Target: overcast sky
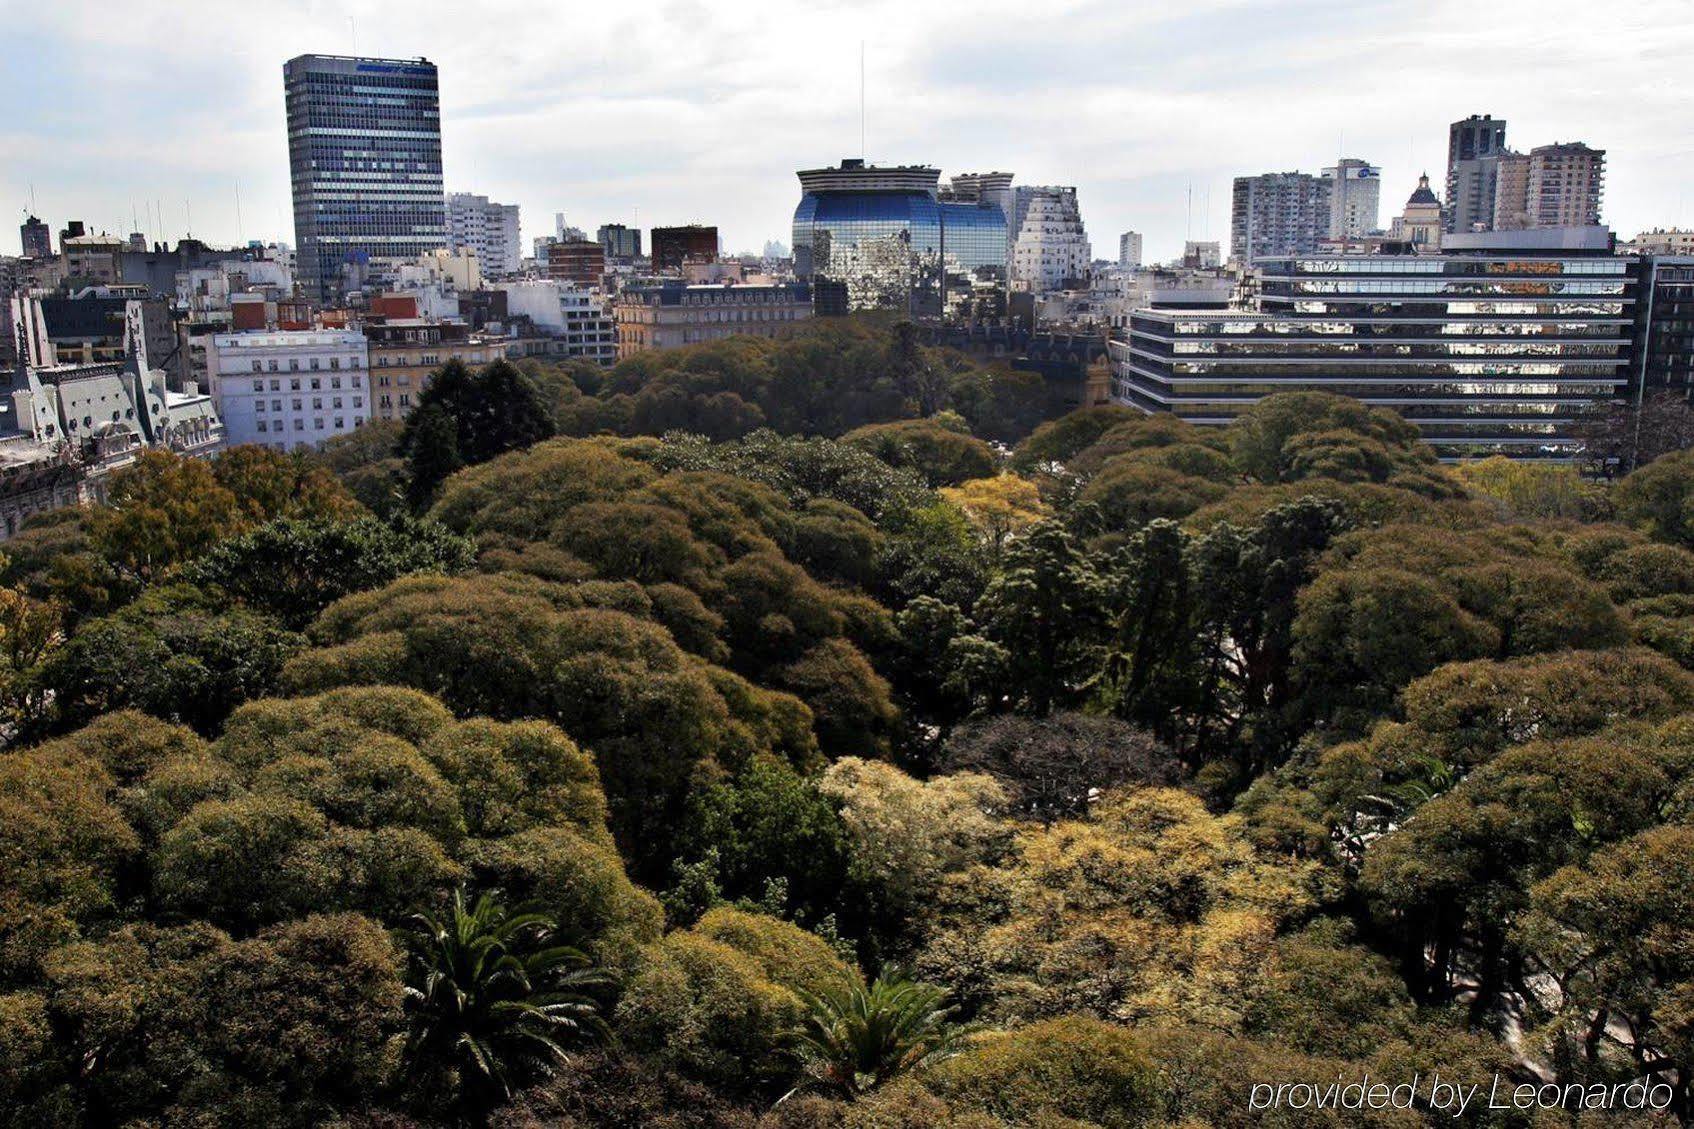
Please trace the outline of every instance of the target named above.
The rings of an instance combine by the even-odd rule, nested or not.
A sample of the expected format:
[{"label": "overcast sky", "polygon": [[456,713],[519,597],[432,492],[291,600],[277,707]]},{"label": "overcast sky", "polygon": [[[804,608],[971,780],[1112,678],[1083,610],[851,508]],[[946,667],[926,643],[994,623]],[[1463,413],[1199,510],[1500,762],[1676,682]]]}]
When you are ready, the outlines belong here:
[{"label": "overcast sky", "polygon": [[1143,231],[1150,261],[1178,254],[1184,237],[1227,240],[1230,181],[1235,174],[1322,167],[1342,152],[1382,165],[1384,225],[1427,169],[1440,192],[1448,122],[1476,111],[1506,118],[1513,148],[1577,139],[1608,150],[1604,219],[1626,237],[1647,226],[1694,225],[1694,81],[1694,0],[1429,0],[1403,3],[1374,0],[979,0],[623,2],[207,2],[203,0],[0,0],[0,239],[0,253],[18,252],[17,224],[31,201],[56,232],[68,218],[127,233],[136,215],[150,239],[192,233],[213,243],[292,237],[281,69],[287,57],[308,52],[428,57],[440,66],[446,186],[521,204],[525,239],[551,230],[554,211],[591,233],[599,223],[716,223],[730,252],[788,239],[799,169],[860,153],[860,41],[866,52],[866,155],[874,162],[935,164],[947,172],[1011,169],[1020,183],[1075,184],[1096,257],[1115,257],[1119,231]]}]

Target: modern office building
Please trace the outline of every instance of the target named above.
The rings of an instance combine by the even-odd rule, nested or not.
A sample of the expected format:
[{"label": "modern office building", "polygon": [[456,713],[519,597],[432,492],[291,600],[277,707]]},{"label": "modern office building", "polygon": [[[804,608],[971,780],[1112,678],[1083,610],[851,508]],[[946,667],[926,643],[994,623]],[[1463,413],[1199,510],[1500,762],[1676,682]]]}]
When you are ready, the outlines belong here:
[{"label": "modern office building", "polygon": [[603,364],[613,364],[617,355],[617,335],[615,325],[599,295],[591,290],[551,280],[523,280],[500,284],[507,314],[513,319],[527,318],[534,332],[521,334],[519,344],[522,355],[591,360]]},{"label": "modern office building", "polygon": [[1323,169],[1323,177],[1331,182],[1328,236],[1337,240],[1354,238],[1379,230],[1380,192],[1381,169],[1357,158],[1341,158],[1335,166]]},{"label": "modern office building", "polygon": [[1246,264],[1263,257],[1310,253],[1329,233],[1333,184],[1329,178],[1294,172],[1235,177],[1233,188],[1230,260]]},{"label": "modern office building", "polygon": [[1012,193],[1013,225],[1012,288],[1040,295],[1087,287],[1091,267],[1091,249],[1081,217],[1074,186],[1017,186]]},{"label": "modern office building", "polygon": [[45,259],[52,257],[51,229],[47,224],[31,213],[20,227],[21,256],[28,258]]},{"label": "modern office building", "polygon": [[1316,390],[1337,393],[1401,412],[1444,456],[1500,452],[1547,456],[1569,454],[1575,447],[1573,427],[1586,405],[1614,396],[1631,381],[1632,350],[1640,289],[1640,260],[1612,254],[1610,233],[1601,227],[1446,235],[1441,254],[1296,256],[1262,262],[1258,296],[1252,308],[1219,312],[1146,309],[1134,312],[1127,340],[1110,342],[1115,399],[1148,411],[1171,411],[1198,424],[1228,424],[1245,408],[1272,392]]},{"label": "modern office building", "polygon": [[650,350],[671,348],[742,335],[776,337],[791,334],[800,322],[813,316],[810,287],[803,283],[767,285],[687,285],[676,281],[653,287],[632,287],[621,292],[614,306],[619,359]]},{"label": "modern office building", "polygon": [[487,196],[468,193],[451,193],[446,198],[446,210],[449,234],[448,246],[454,250],[467,249],[475,252],[482,275],[491,278],[514,277],[521,270],[522,254],[520,228],[520,213],[518,205],[493,202]]},{"label": "modern office building", "polygon": [[313,329],[296,331],[260,331],[213,335],[207,350],[208,374],[229,445],[260,444],[287,450],[312,446],[361,426],[371,418],[370,391],[367,387],[367,342],[362,332],[342,329]]},{"label": "modern office building", "polygon": [[1506,145],[1507,121],[1474,114],[1450,124],[1447,176],[1445,199],[1447,209],[1444,230],[1451,232],[1469,232],[1490,227],[1494,219],[1498,161],[1508,152]]},{"label": "modern office building", "polygon": [[642,242],[640,229],[627,227],[622,224],[608,224],[599,226],[596,238],[601,243],[607,262],[631,263],[642,254]]},{"label": "modern office building", "polygon": [[297,273],[308,297],[327,304],[350,290],[384,280],[394,266],[449,243],[443,192],[437,67],[424,59],[403,60],[304,54],[285,63],[284,73],[297,252]]},{"label": "modern office building", "polygon": [[1132,270],[1139,268],[1142,264],[1143,246],[1143,236],[1139,233],[1131,231],[1120,234],[1118,264],[1121,269]]},{"label": "modern office building", "polygon": [[1638,303],[1636,377],[1638,397],[1668,390],[1694,400],[1694,255],[1685,251],[1681,254],[1650,252],[1640,255],[1643,299]]},{"label": "modern office building", "polygon": [[802,196],[793,218],[794,267],[797,278],[813,283],[818,313],[833,310],[836,299],[843,310],[890,309],[925,318],[1004,307],[1008,275],[1008,218],[1002,207],[986,198],[971,202],[939,199],[939,170],[925,166],[869,166],[860,159],[845,159],[839,167],[799,171]]},{"label": "modern office building", "polygon": [[716,226],[692,224],[675,227],[655,227],[650,230],[650,246],[653,270],[678,270],[688,261],[715,261],[719,254],[719,236]]}]

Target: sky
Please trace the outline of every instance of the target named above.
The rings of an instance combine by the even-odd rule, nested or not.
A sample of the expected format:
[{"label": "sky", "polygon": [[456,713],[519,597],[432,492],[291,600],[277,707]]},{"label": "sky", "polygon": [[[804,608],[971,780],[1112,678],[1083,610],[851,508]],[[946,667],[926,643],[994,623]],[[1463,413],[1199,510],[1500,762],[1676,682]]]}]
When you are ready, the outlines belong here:
[{"label": "sky", "polygon": [[1231,177],[1267,171],[1318,171],[1342,154],[1381,165],[1384,227],[1427,170],[1441,192],[1448,122],[1475,112],[1506,118],[1512,148],[1578,139],[1608,151],[1604,219],[1625,238],[1655,226],[1694,226],[1694,0],[1423,0],[967,0],[734,0],[387,2],[0,0],[0,254],[19,252],[17,225],[30,206],[57,231],[67,221],[173,240],[188,232],[212,244],[293,239],[281,71],[285,59],[306,52],[428,58],[440,67],[445,187],[521,205],[524,240],[552,231],[554,212],[591,233],[600,224],[716,223],[727,251],[759,250],[769,238],[786,242],[799,192],[793,172],[862,154],[874,163],[928,163],[950,172],[1011,170],[1019,183],[1075,185],[1096,258],[1116,258],[1118,232],[1142,231],[1148,262],[1177,256],[1185,238],[1228,240]]}]

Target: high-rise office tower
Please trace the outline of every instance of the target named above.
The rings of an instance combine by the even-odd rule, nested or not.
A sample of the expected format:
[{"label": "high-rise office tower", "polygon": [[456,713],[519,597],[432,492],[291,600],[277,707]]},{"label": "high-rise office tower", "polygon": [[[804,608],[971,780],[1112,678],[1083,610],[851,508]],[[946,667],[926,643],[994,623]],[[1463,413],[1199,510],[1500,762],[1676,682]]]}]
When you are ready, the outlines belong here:
[{"label": "high-rise office tower", "polygon": [[1527,229],[1536,225],[1529,211],[1528,183],[1531,160],[1528,154],[1506,152],[1496,159],[1494,170],[1494,201],[1491,227],[1497,231],[1510,231]]},{"label": "high-rise office tower", "polygon": [[1445,230],[1449,232],[1466,232],[1491,226],[1494,217],[1497,164],[1506,153],[1506,120],[1475,114],[1450,124],[1446,196]]},{"label": "high-rise office tower", "polygon": [[1360,236],[1378,229],[1380,194],[1380,169],[1360,159],[1342,157],[1334,167],[1323,169],[1323,176],[1331,182],[1328,236],[1341,239]]},{"label": "high-rise office tower", "polygon": [[607,262],[618,261],[628,262],[640,257],[642,241],[640,229],[628,227],[622,224],[604,224],[597,229],[597,240],[601,243]]},{"label": "high-rise office tower", "polygon": [[1141,233],[1131,231],[1120,234],[1118,266],[1123,269],[1136,269],[1140,267],[1142,259],[1143,238]]},{"label": "high-rise office tower", "polygon": [[1266,256],[1313,252],[1329,232],[1332,180],[1295,171],[1234,178],[1230,260],[1245,263]]},{"label": "high-rise office tower", "polygon": [[481,272],[487,277],[498,278],[517,274],[521,267],[522,253],[520,233],[520,214],[518,205],[493,202],[486,196],[467,193],[452,193],[447,196],[447,216],[450,248],[468,248],[476,253]]},{"label": "high-rise office tower", "polygon": [[388,275],[397,264],[448,244],[443,191],[437,67],[425,59],[401,60],[304,54],[285,63],[284,72],[299,278],[308,296],[322,302],[334,301],[348,289]]},{"label": "high-rise office tower", "polygon": [[43,259],[52,257],[51,229],[48,225],[31,213],[20,227],[21,252],[24,257]]}]

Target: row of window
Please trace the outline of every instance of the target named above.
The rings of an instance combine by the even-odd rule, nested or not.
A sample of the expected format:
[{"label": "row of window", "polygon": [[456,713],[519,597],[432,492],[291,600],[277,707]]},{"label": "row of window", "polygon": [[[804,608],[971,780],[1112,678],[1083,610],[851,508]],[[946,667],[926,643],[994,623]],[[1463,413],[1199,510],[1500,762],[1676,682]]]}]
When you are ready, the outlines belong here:
[{"label": "row of window", "polygon": [[[278,359],[272,359],[267,362],[256,360],[251,361],[251,371],[255,373],[281,371]],[[289,358],[287,371],[294,372],[302,371],[300,358]],[[341,357],[329,357],[328,365],[329,371],[338,371],[341,367]],[[320,371],[320,358],[308,358],[308,371]],[[348,368],[357,369],[361,367],[360,359],[356,355],[348,358]]]},{"label": "row of window", "polygon": [[[322,410],[324,406],[323,397],[313,397],[311,403],[312,410]],[[271,412],[279,412],[283,410],[281,399],[274,399],[269,402]],[[343,397],[332,397],[331,408],[336,410],[343,409]],[[291,402],[292,410],[297,411],[303,410],[303,398],[293,398]],[[353,409],[363,408],[363,396],[356,396],[351,398]],[[255,411],[263,413],[266,409],[266,400],[255,400]]]},{"label": "row of window", "polygon": [[[289,391],[302,391],[302,380],[298,378],[289,378]],[[309,390],[320,390],[323,384],[322,377],[309,378]],[[261,393],[267,390],[263,380],[253,380],[253,392]],[[333,375],[330,379],[331,390],[342,388],[342,377]],[[280,391],[281,379],[269,379],[269,391]],[[362,386],[362,378],[356,374],[351,377],[351,386],[357,388]]]},{"label": "row of window", "polygon": [[[258,420],[256,427],[257,432],[263,434],[282,434],[286,428],[286,421],[274,421]],[[319,431],[326,430],[326,421],[324,417],[313,417],[313,430]],[[345,430],[345,417],[333,417],[333,430]],[[293,422],[293,431],[305,431],[305,420],[297,417]],[[362,421],[354,419],[354,427],[360,426]]]}]

